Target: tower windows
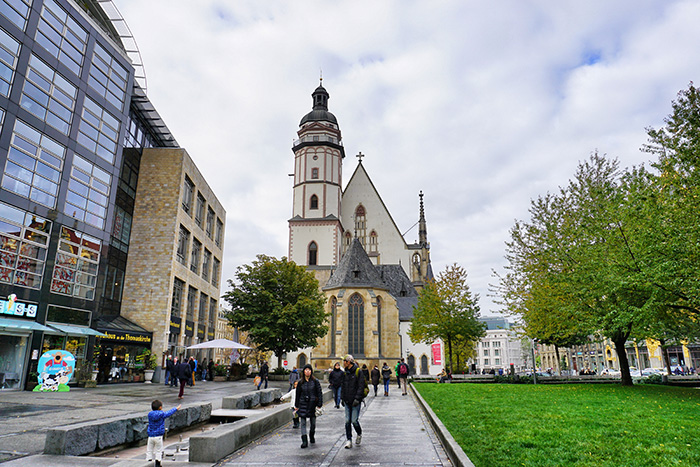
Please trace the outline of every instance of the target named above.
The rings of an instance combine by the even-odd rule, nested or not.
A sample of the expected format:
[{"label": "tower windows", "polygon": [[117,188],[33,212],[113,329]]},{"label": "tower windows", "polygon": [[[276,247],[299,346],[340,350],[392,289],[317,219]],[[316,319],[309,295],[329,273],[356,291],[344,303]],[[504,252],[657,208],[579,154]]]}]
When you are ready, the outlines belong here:
[{"label": "tower windows", "polygon": [[352,235],[350,231],[346,231],[344,235],[343,248],[343,253],[345,253],[349,247],[352,241]]},{"label": "tower windows", "polygon": [[365,238],[366,236],[366,212],[364,207],[361,203],[355,210],[355,235],[360,241],[364,248],[366,244]]},{"label": "tower windows", "polygon": [[348,353],[349,353],[355,356],[364,356],[364,303],[362,297],[356,293],[350,297],[348,304]]},{"label": "tower windows", "polygon": [[319,177],[319,169],[317,168],[312,168],[311,171],[311,178],[314,179],[318,179]]},{"label": "tower windows", "polygon": [[318,248],[316,243],[312,241],[309,246],[308,249],[308,265],[317,265],[317,252]]},{"label": "tower windows", "polygon": [[318,198],[315,194],[311,196],[310,201],[310,209],[313,210],[317,210],[318,208]]},{"label": "tower windows", "polygon": [[375,256],[378,252],[378,236],[376,232],[377,231],[372,230],[369,237],[369,249],[368,253],[371,254],[375,254]]}]

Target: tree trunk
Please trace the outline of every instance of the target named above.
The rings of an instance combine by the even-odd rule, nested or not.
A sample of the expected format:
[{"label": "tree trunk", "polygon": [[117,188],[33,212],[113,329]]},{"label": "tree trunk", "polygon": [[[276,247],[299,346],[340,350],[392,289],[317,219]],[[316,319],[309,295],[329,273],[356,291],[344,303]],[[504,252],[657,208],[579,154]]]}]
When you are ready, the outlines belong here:
[{"label": "tree trunk", "polygon": [[628,334],[619,333],[621,334],[617,336],[613,340],[620,364],[621,378],[621,386],[633,386],[633,382],[630,373],[630,369],[625,347],[625,344],[627,340]]},{"label": "tree trunk", "polygon": [[452,341],[450,337],[447,338],[449,357],[449,371],[451,375],[452,373],[452,364],[453,360],[452,349]]},{"label": "tree trunk", "polygon": [[667,371],[667,375],[671,375],[670,360],[670,358],[668,352],[668,347],[664,339],[660,339],[660,345],[662,352],[662,357]]},{"label": "tree trunk", "polygon": [[277,360],[278,364],[277,366],[278,368],[282,368],[282,353],[277,353],[276,351],[277,356]]},{"label": "tree trunk", "polygon": [[555,348],[556,366],[556,374],[560,376],[561,375],[560,358],[559,349],[558,345],[555,344]]}]

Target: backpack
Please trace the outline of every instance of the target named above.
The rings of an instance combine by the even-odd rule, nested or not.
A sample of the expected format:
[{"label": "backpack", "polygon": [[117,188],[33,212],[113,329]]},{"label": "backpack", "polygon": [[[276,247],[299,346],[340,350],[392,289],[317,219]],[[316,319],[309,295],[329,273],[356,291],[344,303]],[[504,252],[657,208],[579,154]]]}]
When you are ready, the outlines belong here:
[{"label": "backpack", "polygon": [[[368,383],[367,378],[364,378],[364,386],[362,398],[363,400],[369,393],[369,387]],[[362,370],[358,367],[356,370],[355,374],[356,378],[359,378],[359,372]]]},{"label": "backpack", "polygon": [[405,363],[401,363],[399,366],[399,375],[403,376],[407,376],[408,374],[408,367]]}]

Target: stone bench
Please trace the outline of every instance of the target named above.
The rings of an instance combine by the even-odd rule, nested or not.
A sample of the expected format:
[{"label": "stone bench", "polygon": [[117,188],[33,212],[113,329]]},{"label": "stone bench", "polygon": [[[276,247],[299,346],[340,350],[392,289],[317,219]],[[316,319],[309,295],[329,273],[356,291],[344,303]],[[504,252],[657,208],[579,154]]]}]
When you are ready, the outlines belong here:
[{"label": "stone bench", "polygon": [[[46,436],[44,454],[65,455],[78,456],[113,447],[146,439],[148,420],[147,415],[137,416],[128,416],[116,417],[55,427],[48,430]],[[164,422],[166,427],[170,432],[207,421],[210,417],[212,409],[211,403],[181,408]]]},{"label": "stone bench", "polygon": [[222,400],[222,409],[251,409],[259,405],[266,406],[280,400],[282,393],[279,388],[268,388],[268,389],[253,391],[246,393],[225,397]]},{"label": "stone bench", "polygon": [[[258,438],[278,428],[291,420],[293,416],[289,403],[285,402],[280,406],[257,411],[251,411],[251,415],[242,420],[219,426],[212,430],[207,432],[191,436],[189,440],[189,462],[205,462],[214,463],[227,456]],[[332,399],[332,392],[324,389],[323,394],[324,404]]]}]

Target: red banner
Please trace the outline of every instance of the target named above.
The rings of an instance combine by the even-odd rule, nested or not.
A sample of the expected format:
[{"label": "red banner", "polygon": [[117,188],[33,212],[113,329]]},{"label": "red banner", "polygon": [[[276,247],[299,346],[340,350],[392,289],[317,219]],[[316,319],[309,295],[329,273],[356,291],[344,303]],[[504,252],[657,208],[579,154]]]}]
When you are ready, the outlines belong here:
[{"label": "red banner", "polygon": [[440,365],[442,364],[441,355],[441,343],[437,342],[432,344],[432,363],[435,365]]}]

